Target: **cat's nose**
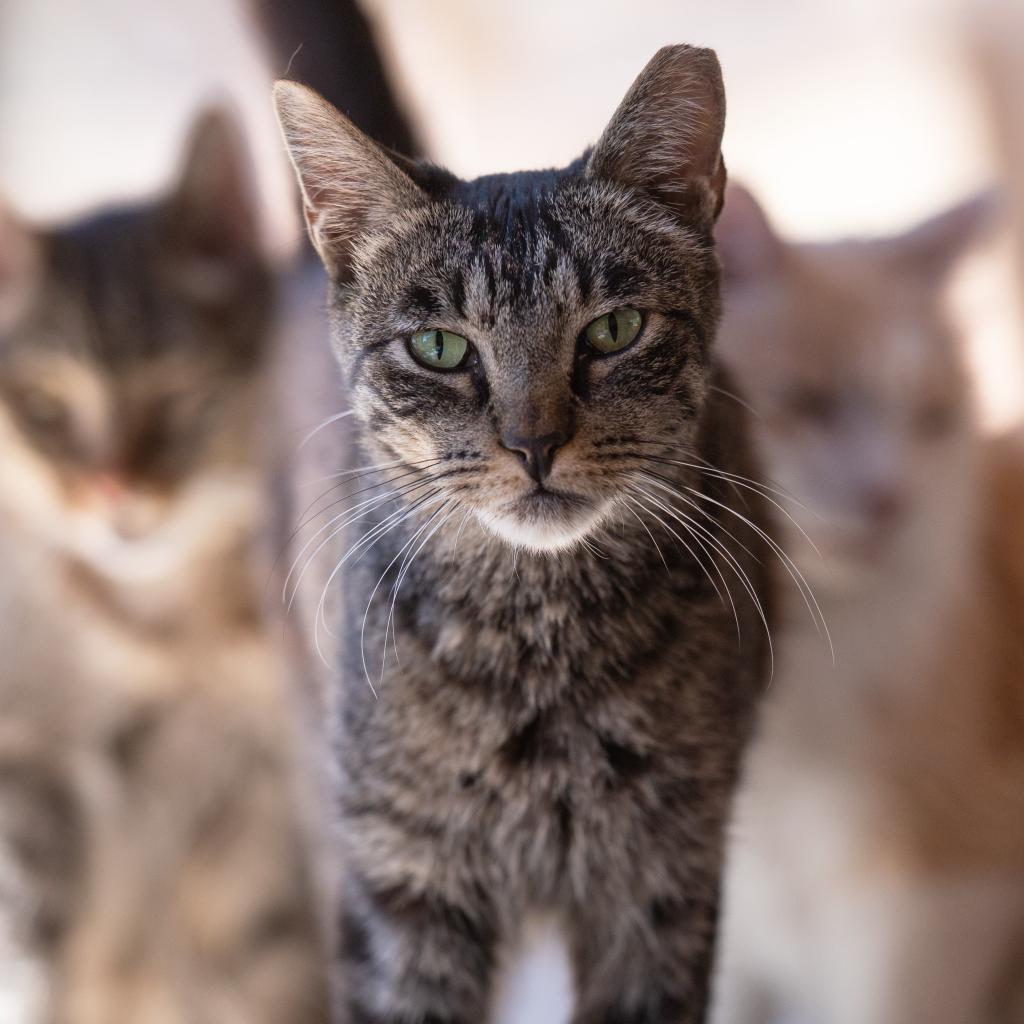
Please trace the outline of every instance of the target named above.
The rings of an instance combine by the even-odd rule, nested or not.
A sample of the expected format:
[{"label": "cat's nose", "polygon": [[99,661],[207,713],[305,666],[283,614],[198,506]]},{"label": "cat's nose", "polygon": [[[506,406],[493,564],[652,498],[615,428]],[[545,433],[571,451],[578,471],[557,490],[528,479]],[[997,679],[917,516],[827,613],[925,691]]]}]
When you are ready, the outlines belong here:
[{"label": "cat's nose", "polygon": [[502,435],[500,441],[502,446],[518,455],[522,461],[529,475],[540,484],[550,474],[556,451],[569,440],[568,432],[560,431],[539,436],[525,436],[515,433],[507,432]]}]

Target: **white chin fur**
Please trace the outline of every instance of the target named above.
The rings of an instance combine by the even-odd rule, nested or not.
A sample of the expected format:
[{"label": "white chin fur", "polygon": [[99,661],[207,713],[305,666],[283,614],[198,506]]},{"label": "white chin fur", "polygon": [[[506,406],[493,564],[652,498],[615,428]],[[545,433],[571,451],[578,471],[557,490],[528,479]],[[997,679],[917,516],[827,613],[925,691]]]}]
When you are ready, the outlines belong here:
[{"label": "white chin fur", "polygon": [[597,527],[605,515],[607,508],[603,507],[568,520],[532,521],[499,513],[487,512],[478,513],[479,522],[495,536],[516,548],[522,548],[539,553],[553,553],[574,548]]}]

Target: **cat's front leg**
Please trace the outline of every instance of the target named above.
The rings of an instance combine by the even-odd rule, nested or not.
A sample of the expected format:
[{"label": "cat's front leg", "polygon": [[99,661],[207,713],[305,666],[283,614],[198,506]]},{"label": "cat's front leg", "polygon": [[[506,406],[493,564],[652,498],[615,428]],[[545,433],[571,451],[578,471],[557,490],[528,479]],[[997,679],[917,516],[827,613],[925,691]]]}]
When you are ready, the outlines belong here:
[{"label": "cat's front leg", "polygon": [[702,1024],[705,1018],[704,1011],[691,1008],[665,993],[653,993],[643,1006],[628,1006],[620,1005],[607,1008],[598,1015],[592,1014],[575,1018],[573,1024]]},{"label": "cat's front leg", "polygon": [[342,1001],[347,1008],[346,1024],[405,1024],[410,1020],[423,1024],[482,1024],[487,1018],[497,939],[493,910],[487,900],[467,892],[456,895],[409,882],[370,886],[364,880],[349,884],[339,927]]},{"label": "cat's front leg", "polygon": [[[614,956],[598,951],[599,931],[577,938],[576,969],[583,998],[572,1024],[703,1024],[707,1017],[709,1004],[710,971],[714,950],[717,914],[713,896],[703,900],[652,900],[646,905],[618,908],[617,927],[630,929],[626,938],[615,943],[622,950]],[[608,920],[608,927],[616,927],[615,921]]]}]

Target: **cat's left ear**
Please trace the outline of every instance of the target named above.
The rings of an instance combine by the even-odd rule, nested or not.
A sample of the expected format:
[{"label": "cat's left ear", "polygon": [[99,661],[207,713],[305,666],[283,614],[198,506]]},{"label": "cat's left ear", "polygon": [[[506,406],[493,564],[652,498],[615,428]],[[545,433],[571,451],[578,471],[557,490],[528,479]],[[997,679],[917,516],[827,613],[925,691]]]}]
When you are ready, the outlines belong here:
[{"label": "cat's left ear", "polygon": [[719,62],[713,50],[681,45],[662,48],[636,79],[587,161],[588,175],[639,190],[670,209],[684,222],[709,231],[722,207],[726,175],[721,149],[725,118],[725,94]]},{"label": "cat's left ear", "polygon": [[222,298],[239,282],[241,269],[250,266],[260,258],[259,212],[248,151],[237,121],[223,109],[211,108],[200,115],[193,125],[185,146],[185,155],[178,181],[166,206],[167,229],[174,256],[189,281],[189,291],[208,294],[209,299]]},{"label": "cat's left ear", "polygon": [[995,188],[980,193],[933,217],[903,234],[882,243],[891,260],[901,269],[934,282],[939,282],[949,275],[963,257],[996,228],[1003,208],[1002,196]]},{"label": "cat's left ear", "polygon": [[426,197],[401,166],[402,161],[374,142],[318,93],[297,83],[281,80],[274,87],[275,106],[284,139],[299,182],[310,239],[334,281],[347,285],[355,276],[358,241],[376,233],[404,211],[426,202]]}]

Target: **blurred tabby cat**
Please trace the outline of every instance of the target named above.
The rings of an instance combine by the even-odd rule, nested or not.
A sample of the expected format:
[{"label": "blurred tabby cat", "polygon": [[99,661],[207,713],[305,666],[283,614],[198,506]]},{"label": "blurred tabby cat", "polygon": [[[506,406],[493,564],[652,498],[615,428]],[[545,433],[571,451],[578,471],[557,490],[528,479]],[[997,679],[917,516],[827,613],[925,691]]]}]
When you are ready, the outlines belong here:
[{"label": "blurred tabby cat", "polygon": [[819,1024],[982,1024],[996,1019],[994,1001],[1024,910],[1024,556],[1019,523],[1024,512],[1024,449],[1018,440],[984,441],[976,427],[961,346],[943,314],[943,284],[987,218],[991,201],[981,198],[950,211],[900,237],[825,245],[788,245],[778,238],[750,194],[732,188],[718,232],[726,280],[722,347],[756,416],[756,435],[769,478],[787,493],[789,547],[816,589],[836,652],[810,627],[797,594],[785,593],[781,606],[780,663],[746,767],[734,827],[716,1015],[716,1024],[766,1024],[793,1012]]},{"label": "blurred tabby cat", "polygon": [[272,327],[272,279],[261,257],[243,150],[234,128],[223,115],[209,114],[195,128],[181,177],[166,200],[107,213],[63,229],[31,233],[6,216],[0,229],[0,623],[4,655],[0,691],[0,884],[23,897],[5,922],[13,945],[50,974],[51,997],[38,1018],[71,1024],[244,1024],[321,1020],[323,983],[308,882],[292,807],[278,658],[261,618],[256,552],[263,504],[264,378]]},{"label": "blurred tabby cat", "polygon": [[[768,582],[757,489],[748,494],[752,524],[731,507],[733,474],[750,474],[742,408],[720,397],[712,347],[718,310],[718,269],[710,230],[722,202],[724,94],[714,53],[681,46],[662,49],[640,75],[594,149],[564,170],[491,175],[469,182],[380,149],[318,95],[290,82],[277,86],[279,115],[300,182],[311,236],[329,272],[333,339],[353,406],[349,436],[323,471],[344,482],[336,514],[297,556],[293,591],[333,531],[352,544],[320,588],[343,593],[330,686],[337,793],[325,816],[341,808],[344,885],[339,905],[341,977],[350,1024],[477,1024],[488,1019],[502,958],[531,909],[550,912],[560,921],[573,965],[578,1024],[679,1024],[704,1020],[725,821],[740,750],[769,664],[761,619]],[[735,609],[718,589],[732,573]]]}]

